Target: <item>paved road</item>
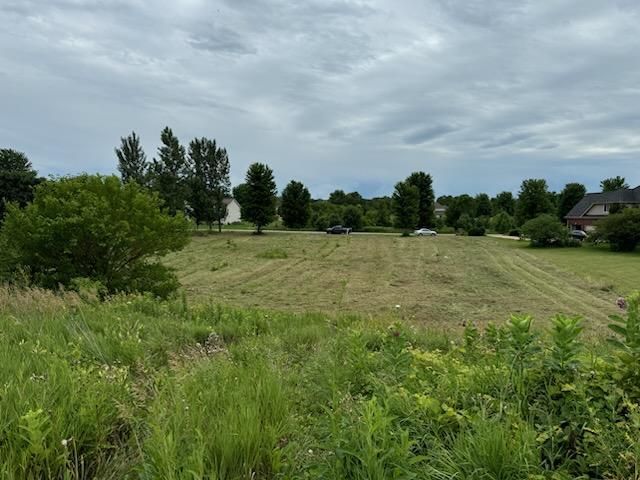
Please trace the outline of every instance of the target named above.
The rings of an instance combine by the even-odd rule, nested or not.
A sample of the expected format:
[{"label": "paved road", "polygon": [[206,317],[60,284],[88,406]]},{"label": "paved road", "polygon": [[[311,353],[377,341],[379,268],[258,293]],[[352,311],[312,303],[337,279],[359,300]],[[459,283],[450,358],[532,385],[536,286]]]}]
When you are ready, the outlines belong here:
[{"label": "paved road", "polygon": [[[291,233],[294,234],[299,234],[328,235],[323,231],[294,230],[261,230],[265,233],[287,234]],[[349,235],[383,235],[398,236],[401,234],[397,232],[353,232]],[[222,233],[226,232],[243,233],[250,233],[254,230],[242,229],[223,229]],[[444,236],[452,236],[456,234],[447,234],[438,234]]]}]

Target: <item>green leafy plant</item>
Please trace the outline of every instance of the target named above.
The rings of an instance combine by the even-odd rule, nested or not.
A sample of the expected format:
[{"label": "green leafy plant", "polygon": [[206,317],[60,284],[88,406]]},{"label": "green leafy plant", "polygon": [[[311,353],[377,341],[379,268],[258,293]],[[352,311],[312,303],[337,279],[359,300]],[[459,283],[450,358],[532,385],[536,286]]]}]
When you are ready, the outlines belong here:
[{"label": "green leafy plant", "polygon": [[160,199],[133,182],[123,185],[117,177],[83,176],[47,181],[36,188],[34,200],[22,210],[10,204],[0,235],[6,240],[7,250],[4,254],[12,272],[27,272],[32,282],[46,288],[57,288],[61,285],[71,286],[75,278],[85,278],[99,282],[110,292],[149,292],[165,297],[178,287],[177,279],[169,269],[157,261],[157,257],[184,247],[189,239],[189,223],[180,215],[173,217],[162,211]]},{"label": "green leafy plant", "polygon": [[609,342],[617,348],[617,355],[620,365],[620,371],[616,376],[636,399],[640,398],[640,350],[640,315],[639,311],[640,297],[640,292],[630,296],[626,299],[622,298],[618,300],[618,304],[621,309],[626,310],[626,316],[614,315],[610,317],[612,321],[608,328],[621,337],[609,339]]},{"label": "green leafy plant", "polygon": [[583,329],[581,317],[577,316],[571,317],[559,314],[552,319],[552,328],[551,333],[553,344],[551,348],[551,353],[549,364],[552,371],[566,373],[567,371],[574,372],[579,367],[580,363],[579,356],[582,346],[577,339]]}]

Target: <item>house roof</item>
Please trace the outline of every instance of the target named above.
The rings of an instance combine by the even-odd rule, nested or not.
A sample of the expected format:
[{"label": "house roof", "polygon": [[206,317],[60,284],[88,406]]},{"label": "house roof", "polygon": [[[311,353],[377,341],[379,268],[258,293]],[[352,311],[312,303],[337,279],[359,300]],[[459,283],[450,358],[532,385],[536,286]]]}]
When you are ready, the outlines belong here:
[{"label": "house roof", "polygon": [[224,205],[228,205],[235,199],[232,197],[225,197],[223,200]]},{"label": "house roof", "polygon": [[633,189],[627,189],[623,188],[611,192],[589,193],[573,207],[565,217],[566,218],[579,218],[584,216],[591,208],[594,204],[621,204],[640,203],[640,186]]},{"label": "house roof", "polygon": [[445,205],[443,205],[437,202],[435,202],[434,207],[435,210],[443,210],[443,211],[447,209],[447,206]]}]

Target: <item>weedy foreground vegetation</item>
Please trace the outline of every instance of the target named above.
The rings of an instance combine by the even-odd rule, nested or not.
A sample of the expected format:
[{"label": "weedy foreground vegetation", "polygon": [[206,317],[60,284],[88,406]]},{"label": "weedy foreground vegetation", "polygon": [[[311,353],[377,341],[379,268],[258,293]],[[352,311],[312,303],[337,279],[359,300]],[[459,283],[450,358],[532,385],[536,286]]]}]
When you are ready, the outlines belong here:
[{"label": "weedy foreground vegetation", "polygon": [[141,296],[119,297],[100,303],[87,292],[60,295],[40,290],[0,289],[0,477],[12,479],[60,478],[225,479],[276,478],[395,479],[554,479],[587,478],[632,479],[640,476],[640,323],[637,294],[620,303],[621,315],[612,320],[610,344],[582,341],[580,318],[555,315],[548,330],[534,331],[531,317],[520,315],[480,330],[469,323],[462,334],[453,336],[413,327],[390,317],[378,320],[225,308],[206,304],[188,306],[186,299],[164,302]]}]

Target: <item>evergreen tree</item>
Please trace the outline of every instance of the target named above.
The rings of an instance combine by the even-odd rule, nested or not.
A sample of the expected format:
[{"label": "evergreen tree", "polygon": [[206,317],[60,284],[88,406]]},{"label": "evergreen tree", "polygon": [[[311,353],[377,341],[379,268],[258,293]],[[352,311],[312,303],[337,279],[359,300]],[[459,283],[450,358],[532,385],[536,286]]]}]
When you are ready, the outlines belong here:
[{"label": "evergreen tree", "polygon": [[502,211],[506,213],[512,217],[515,213],[515,206],[516,202],[513,196],[512,192],[507,191],[503,191],[494,198],[492,200],[493,213],[496,214],[500,213]]},{"label": "evergreen tree", "polygon": [[548,190],[546,180],[542,179],[527,179],[522,182],[516,207],[516,221],[519,226],[531,219],[535,218],[541,214],[551,213],[555,210],[551,199],[551,195]]},{"label": "evergreen tree", "polygon": [[603,192],[611,192],[623,188],[630,188],[626,181],[624,177],[616,176],[617,177],[608,178],[601,181],[600,185]]},{"label": "evergreen tree", "polygon": [[169,127],[165,127],[161,134],[161,138],[162,146],[158,148],[158,160],[154,159],[151,170],[152,172],[152,188],[157,191],[164,202],[164,205],[170,214],[174,215],[185,210],[185,204],[189,193],[188,182],[188,173],[185,148],[181,146],[177,138]]},{"label": "evergreen tree", "polygon": [[35,171],[25,154],[11,149],[0,149],[0,221],[4,216],[7,203],[14,202],[23,207],[33,199],[33,190],[39,180]]},{"label": "evergreen tree", "polygon": [[568,212],[586,195],[586,190],[585,186],[579,183],[567,183],[559,196],[558,203],[558,216],[561,221],[563,221]]},{"label": "evergreen tree", "polygon": [[415,229],[419,221],[420,193],[417,187],[405,181],[406,182],[398,182],[395,186],[395,190],[392,197],[393,203],[393,209],[395,217],[395,227],[407,230]]},{"label": "evergreen tree", "polygon": [[120,148],[115,148],[115,152],[118,159],[118,167],[123,183],[134,181],[143,186],[147,184],[148,170],[149,166],[144,152],[140,143],[140,139],[134,131],[128,137],[121,137],[121,144]]},{"label": "evergreen tree", "polygon": [[190,189],[189,204],[196,224],[207,223],[211,229],[212,223],[217,222],[220,232],[222,223],[227,214],[227,209],[224,199],[230,194],[229,162],[226,150],[218,147],[215,140],[204,138],[191,140],[189,147],[189,181]]},{"label": "evergreen tree", "polygon": [[488,195],[484,193],[481,193],[476,196],[474,200],[475,208],[475,217],[490,216],[492,212],[492,206],[491,201]]},{"label": "evergreen tree", "polygon": [[272,170],[267,165],[259,163],[255,163],[250,165],[245,178],[246,189],[243,200],[244,204],[242,206],[243,218],[253,223],[256,227],[256,233],[261,233],[262,228],[274,219],[276,212],[277,192]]},{"label": "evergreen tree", "polygon": [[310,207],[311,197],[307,188],[300,182],[292,180],[285,188],[282,193],[282,202],[280,208],[280,215],[285,226],[289,228],[303,228],[308,224],[311,211]]},{"label": "evergreen tree", "polygon": [[413,172],[405,181],[414,186],[418,189],[419,195],[419,217],[418,222],[420,227],[432,227],[435,223],[435,216],[434,205],[435,197],[432,184],[432,179],[431,175],[424,172]]}]

